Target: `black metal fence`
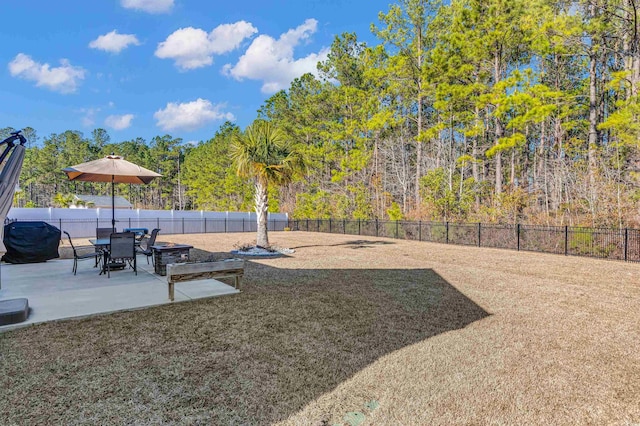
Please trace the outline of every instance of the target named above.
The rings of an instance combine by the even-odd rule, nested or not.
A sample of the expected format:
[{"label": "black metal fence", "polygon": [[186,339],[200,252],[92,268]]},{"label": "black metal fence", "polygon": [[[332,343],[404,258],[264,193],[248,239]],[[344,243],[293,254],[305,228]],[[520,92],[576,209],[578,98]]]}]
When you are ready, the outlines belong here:
[{"label": "black metal fence", "polygon": [[614,229],[559,226],[507,225],[467,223],[361,220],[307,219],[289,220],[289,229],[294,230],[394,238],[450,244],[497,248],[590,257],[631,262],[640,262],[640,229]]},{"label": "black metal fence", "polygon": [[[311,219],[285,220],[269,219],[268,224],[269,231],[293,230],[383,237],[450,244],[518,250],[599,258],[632,262],[640,262],[640,230],[627,228],[621,229],[593,228],[560,226],[508,225],[469,223],[362,220]],[[187,219],[146,218],[118,220],[116,228],[160,228],[162,234],[224,233],[239,232],[256,232],[256,220],[242,219]],[[95,228],[111,226],[111,220],[103,219],[43,219],[48,223],[70,233],[72,237],[95,237]]]}]

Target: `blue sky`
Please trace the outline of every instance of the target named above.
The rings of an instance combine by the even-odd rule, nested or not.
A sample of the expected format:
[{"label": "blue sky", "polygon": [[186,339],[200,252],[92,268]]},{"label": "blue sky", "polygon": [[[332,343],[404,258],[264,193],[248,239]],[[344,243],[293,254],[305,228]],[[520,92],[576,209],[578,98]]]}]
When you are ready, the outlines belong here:
[{"label": "blue sky", "polygon": [[19,128],[30,126],[35,128],[40,138],[67,130],[80,130],[88,137],[94,128],[106,128],[114,143],[140,136],[148,141],[154,136],[169,134],[186,142],[208,140],[228,118],[243,128],[256,118],[256,111],[264,101],[276,91],[287,87],[293,78],[315,69],[315,63],[325,54],[335,35],[355,31],[360,39],[374,45],[378,43],[369,31],[371,23],[378,23],[378,11],[387,11],[390,0],[239,0],[233,1],[193,0],[24,0],[0,2],[0,14],[4,20],[0,38],[0,59],[4,65],[1,73],[0,94],[3,104],[0,110],[0,126]]}]

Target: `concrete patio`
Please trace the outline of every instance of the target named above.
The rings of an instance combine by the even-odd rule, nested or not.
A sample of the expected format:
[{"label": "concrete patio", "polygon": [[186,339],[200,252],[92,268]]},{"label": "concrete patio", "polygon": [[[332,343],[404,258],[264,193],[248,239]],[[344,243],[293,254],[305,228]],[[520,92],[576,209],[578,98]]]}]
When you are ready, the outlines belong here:
[{"label": "concrete patio", "polygon": [[99,269],[93,267],[93,260],[79,261],[77,275],[72,274],[73,259],[58,259],[41,263],[21,264],[0,264],[1,285],[0,300],[19,298],[29,299],[30,313],[29,318],[25,322],[0,327],[0,332],[29,325],[55,320],[83,317],[125,310],[130,310],[165,304],[239,293],[234,287],[213,279],[201,280],[175,284],[175,302],[169,302],[166,277],[155,274],[152,265],[147,263],[145,256],[137,256],[138,276],[130,269],[111,272],[111,278],[99,274]]}]

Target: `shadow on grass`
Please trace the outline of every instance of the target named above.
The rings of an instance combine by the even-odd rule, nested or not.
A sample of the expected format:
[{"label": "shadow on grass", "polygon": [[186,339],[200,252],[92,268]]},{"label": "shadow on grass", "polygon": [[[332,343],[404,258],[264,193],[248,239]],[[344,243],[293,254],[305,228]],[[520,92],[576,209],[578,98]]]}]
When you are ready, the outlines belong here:
[{"label": "shadow on grass", "polygon": [[[8,424],[27,418],[36,423],[43,423],[238,424],[269,424],[286,419],[385,355],[442,333],[462,328],[490,315],[431,269],[283,269],[248,261],[242,293],[233,297],[215,298],[81,320],[46,324],[0,335],[0,351],[4,358],[0,366],[1,383],[11,387],[0,406]],[[309,419],[309,424],[326,424],[334,413],[327,413],[323,418]],[[363,404],[377,395],[364,395]]]},{"label": "shadow on grass", "polygon": [[351,241],[347,241],[343,243],[337,244],[330,244],[322,245],[324,244],[310,245],[306,245],[291,247],[292,249],[296,249],[314,247],[327,247],[348,246],[355,249],[360,248],[367,248],[372,247],[378,245],[384,245],[395,244],[394,242],[378,240],[355,240]]}]

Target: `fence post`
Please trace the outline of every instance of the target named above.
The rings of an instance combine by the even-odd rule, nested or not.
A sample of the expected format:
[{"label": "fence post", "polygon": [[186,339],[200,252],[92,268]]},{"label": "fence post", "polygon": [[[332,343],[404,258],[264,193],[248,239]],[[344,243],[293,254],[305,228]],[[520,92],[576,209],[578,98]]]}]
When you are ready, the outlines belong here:
[{"label": "fence post", "polygon": [[225,216],[224,223],[224,232],[227,233],[227,219]]},{"label": "fence post", "polygon": [[131,228],[131,219],[129,216],[128,221],[128,227]]},{"label": "fence post", "polygon": [[245,219],[243,216],[242,221],[242,232],[245,232]]},{"label": "fence post", "polygon": [[361,235],[361,222],[359,218],[358,221],[358,235]]},{"label": "fence post", "polygon": [[185,219],[183,216],[182,221],[182,234],[185,234]]},{"label": "fence post", "polygon": [[399,237],[398,220],[396,220],[395,238],[398,239]]},{"label": "fence post", "polygon": [[520,251],[520,237],[521,225],[518,223],[516,227],[517,237],[517,251]]},{"label": "fence post", "polygon": [[376,216],[375,221],[376,237],[380,236],[379,235],[379,225],[377,217]]},{"label": "fence post", "polygon": [[343,234],[346,234],[346,219],[343,219]]},{"label": "fence post", "polygon": [[329,220],[329,233],[332,233],[332,221],[330,217]]},{"label": "fence post", "polygon": [[628,261],[628,228],[625,228],[624,233],[624,260],[625,262]]},{"label": "fence post", "polygon": [[565,236],[564,234],[565,239],[564,250],[564,254],[565,256],[568,255],[568,227],[569,226],[565,225]]},{"label": "fence post", "polygon": [[157,228],[160,228],[160,224],[159,221],[160,223],[160,219],[158,216],[157,221]]},{"label": "fence post", "polygon": [[207,219],[206,217],[202,219],[204,219],[204,232],[207,233]]},{"label": "fence post", "polygon": [[448,244],[449,242],[449,223],[447,220],[445,227],[446,225],[446,234],[445,243]]},{"label": "fence post", "polygon": [[478,247],[481,247],[481,222],[479,222],[478,225]]}]

